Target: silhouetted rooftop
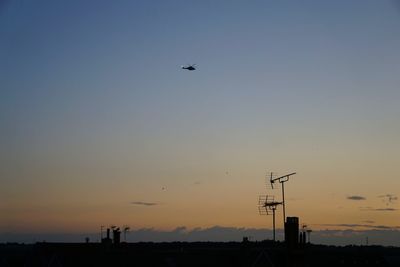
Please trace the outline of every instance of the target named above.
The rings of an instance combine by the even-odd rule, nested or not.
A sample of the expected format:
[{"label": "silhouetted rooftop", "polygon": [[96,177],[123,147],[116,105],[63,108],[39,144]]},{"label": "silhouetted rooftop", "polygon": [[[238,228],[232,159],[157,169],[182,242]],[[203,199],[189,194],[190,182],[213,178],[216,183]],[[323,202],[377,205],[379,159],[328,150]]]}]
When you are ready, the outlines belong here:
[{"label": "silhouetted rooftop", "polygon": [[340,247],[316,245],[307,245],[289,253],[283,243],[265,242],[246,242],[242,243],[236,242],[219,243],[213,242],[197,242],[189,243],[183,242],[161,243],[122,243],[118,246],[112,245],[104,245],[97,243],[38,243],[34,245],[12,244],[0,244],[0,266],[216,266],[220,267],[227,266],[400,266],[400,248],[373,246],[352,246]]}]

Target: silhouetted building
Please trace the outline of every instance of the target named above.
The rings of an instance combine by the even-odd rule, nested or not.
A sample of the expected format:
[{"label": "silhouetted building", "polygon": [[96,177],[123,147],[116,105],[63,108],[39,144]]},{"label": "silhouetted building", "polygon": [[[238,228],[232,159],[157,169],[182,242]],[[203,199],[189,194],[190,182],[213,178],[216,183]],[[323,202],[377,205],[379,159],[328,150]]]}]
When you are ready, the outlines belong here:
[{"label": "silhouetted building", "polygon": [[299,242],[299,221],[298,217],[287,217],[285,224],[285,242],[288,248],[296,248]]}]

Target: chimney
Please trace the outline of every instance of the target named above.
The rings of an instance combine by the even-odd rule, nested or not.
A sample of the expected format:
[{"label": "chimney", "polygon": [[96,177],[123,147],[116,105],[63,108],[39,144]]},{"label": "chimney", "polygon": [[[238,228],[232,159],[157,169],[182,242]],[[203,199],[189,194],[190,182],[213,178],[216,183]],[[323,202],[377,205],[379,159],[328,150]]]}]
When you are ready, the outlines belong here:
[{"label": "chimney", "polygon": [[293,249],[297,247],[299,242],[299,221],[298,217],[287,217],[285,224],[285,241],[286,245],[289,249]]}]

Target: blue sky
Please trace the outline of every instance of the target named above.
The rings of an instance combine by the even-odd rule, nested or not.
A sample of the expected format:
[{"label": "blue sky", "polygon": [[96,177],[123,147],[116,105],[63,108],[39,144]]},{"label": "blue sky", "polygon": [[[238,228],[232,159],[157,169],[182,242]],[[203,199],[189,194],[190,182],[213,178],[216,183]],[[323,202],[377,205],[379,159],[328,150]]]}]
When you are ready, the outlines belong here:
[{"label": "blue sky", "polygon": [[[0,224],[0,231],[27,232],[43,231],[39,225],[46,225],[54,231],[86,231],[106,223],[133,223],[133,228],[150,227],[172,229],[181,225],[189,227],[211,227],[215,225],[238,227],[261,227],[266,221],[258,218],[252,203],[260,192],[265,171],[299,171],[303,176],[290,194],[303,201],[294,202],[292,210],[310,222],[344,224],[361,223],[366,212],[338,209],[330,212],[325,222],[315,215],[327,212],[314,201],[334,206],[345,206],[347,195],[363,195],[371,209],[380,209],[378,194],[400,194],[397,173],[400,126],[399,89],[400,8],[394,1],[194,1],[6,1],[0,5],[0,164],[2,185],[0,215],[7,220]],[[136,210],[134,215],[125,215],[132,201],[163,202],[164,211],[152,213],[147,209]],[[395,227],[399,217],[396,206],[391,214],[370,214],[377,223]],[[82,220],[70,221],[64,218],[77,211],[90,214]],[[223,205],[209,206],[226,192],[227,185],[231,191]],[[198,70],[191,72],[181,70],[180,65],[198,63]],[[202,210],[202,217],[188,216],[193,206]],[[29,229],[24,228],[36,212],[41,213]],[[166,185],[170,191],[162,196],[158,189]],[[239,216],[231,203],[247,216]],[[222,208],[227,213],[216,218]]]}]

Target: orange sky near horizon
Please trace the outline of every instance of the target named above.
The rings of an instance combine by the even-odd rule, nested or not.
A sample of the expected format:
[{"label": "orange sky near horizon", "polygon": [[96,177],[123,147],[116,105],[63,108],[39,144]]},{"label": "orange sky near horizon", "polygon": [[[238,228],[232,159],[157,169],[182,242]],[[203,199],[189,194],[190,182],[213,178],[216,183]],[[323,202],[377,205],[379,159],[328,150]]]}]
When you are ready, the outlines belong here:
[{"label": "orange sky near horizon", "polygon": [[[400,227],[399,195],[400,75],[400,14],[391,1],[317,1],[256,1],[250,4],[240,1],[96,1],[95,5],[80,1],[44,1],[39,3],[31,1],[8,1],[0,7],[0,232],[34,233],[45,232],[97,232],[101,225],[128,225],[133,229],[145,228],[166,229],[223,226],[253,228],[272,228],[272,217],[258,215],[258,195],[273,194],[278,201],[281,197],[281,190],[268,191],[265,184],[268,172],[286,173],[297,172],[285,185],[288,216],[297,216],[313,229],[340,229],[352,224]],[[182,70],[181,64],[198,63],[196,71]],[[277,215],[277,227],[282,228],[282,212],[280,206]]]}]

